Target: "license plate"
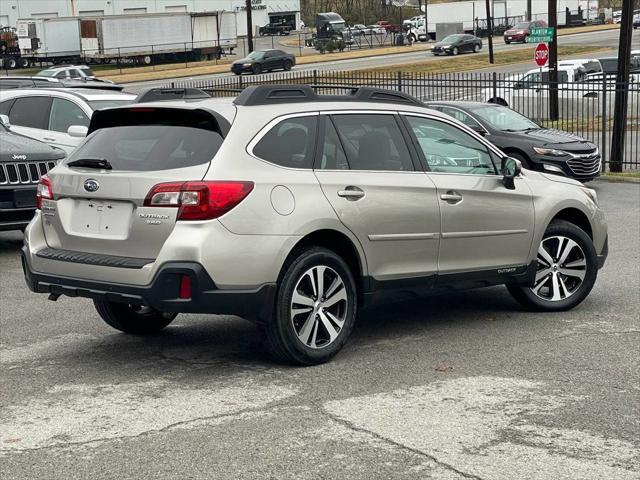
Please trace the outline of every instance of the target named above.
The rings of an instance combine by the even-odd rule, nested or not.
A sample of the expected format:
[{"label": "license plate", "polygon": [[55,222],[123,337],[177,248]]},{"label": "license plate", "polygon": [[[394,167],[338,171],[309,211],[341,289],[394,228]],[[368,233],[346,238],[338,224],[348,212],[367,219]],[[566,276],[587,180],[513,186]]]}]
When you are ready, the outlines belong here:
[{"label": "license plate", "polygon": [[14,202],[15,208],[36,208],[36,189],[21,189],[13,192]]},{"label": "license plate", "polygon": [[71,221],[73,233],[81,235],[94,235],[104,237],[126,238],[130,228],[133,204],[128,202],[97,200],[74,200],[73,216]]}]

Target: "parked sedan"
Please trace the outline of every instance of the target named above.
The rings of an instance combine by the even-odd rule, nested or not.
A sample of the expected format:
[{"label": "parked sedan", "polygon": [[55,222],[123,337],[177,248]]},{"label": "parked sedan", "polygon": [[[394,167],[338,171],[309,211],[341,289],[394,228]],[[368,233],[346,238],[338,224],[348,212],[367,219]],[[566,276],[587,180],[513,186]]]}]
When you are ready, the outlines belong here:
[{"label": "parked sedan", "polygon": [[362,35],[370,35],[373,33],[371,29],[363,24],[355,24],[350,28],[351,32],[351,34],[355,36]]},{"label": "parked sedan", "polygon": [[470,102],[426,102],[427,106],[449,115],[468,126],[498,147],[508,155],[521,161],[524,168],[564,175],[585,182],[591,180],[600,175],[601,165],[601,157],[596,145],[576,135],[563,131],[544,128],[520,114],[506,107],[493,104]]},{"label": "parked sedan", "polygon": [[257,50],[250,53],[247,57],[234,61],[231,66],[231,71],[237,75],[244,73],[258,74],[274,70],[281,69],[288,71],[295,65],[295,56],[280,50],[270,49],[266,50]]},{"label": "parked sedan", "polygon": [[39,178],[53,168],[57,162],[65,157],[65,151],[11,131],[9,125],[9,118],[5,115],[0,115],[0,122],[0,186],[0,231],[24,229],[32,218],[36,208],[36,192]]},{"label": "parked sedan", "polygon": [[434,44],[431,50],[433,55],[457,55],[460,53],[470,52],[477,53],[482,49],[482,40],[479,38],[469,34],[454,34],[446,37],[442,40]]},{"label": "parked sedan", "polygon": [[378,25],[368,25],[367,27],[370,31],[372,34],[379,35],[383,35],[386,33],[386,29]]}]

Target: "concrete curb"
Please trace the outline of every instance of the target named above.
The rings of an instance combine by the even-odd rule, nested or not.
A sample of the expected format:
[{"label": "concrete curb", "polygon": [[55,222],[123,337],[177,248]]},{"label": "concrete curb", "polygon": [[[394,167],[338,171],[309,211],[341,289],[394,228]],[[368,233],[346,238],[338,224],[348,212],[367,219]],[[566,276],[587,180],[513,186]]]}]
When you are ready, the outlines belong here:
[{"label": "concrete curb", "polygon": [[635,183],[640,184],[640,177],[609,175],[605,174],[600,176],[597,180],[606,181],[612,183]]}]

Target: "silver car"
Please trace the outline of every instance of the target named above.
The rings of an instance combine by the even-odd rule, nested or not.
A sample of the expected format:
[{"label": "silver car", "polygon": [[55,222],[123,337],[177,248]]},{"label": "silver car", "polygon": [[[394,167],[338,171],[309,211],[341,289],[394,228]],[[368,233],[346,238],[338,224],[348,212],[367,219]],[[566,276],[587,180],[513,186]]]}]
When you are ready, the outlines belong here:
[{"label": "silver car", "polygon": [[266,85],[248,88],[234,100],[205,98],[150,102],[98,111],[92,117],[88,137],[68,158],[43,178],[39,186],[38,212],[26,231],[23,262],[27,284],[33,292],[48,293],[53,301],[62,295],[92,298],[99,316],[111,326],[126,333],[152,334],[168,326],[179,312],[235,314],[254,321],[263,329],[268,347],[283,362],[306,365],[328,361],[345,345],[360,308],[399,292],[435,292],[505,284],[514,297],[527,308],[544,311],[566,310],[580,304],[590,292],[607,255],[607,226],[594,191],[566,178],[521,169],[521,165],[453,118],[424,107],[417,99],[401,93],[362,87],[349,96],[320,96],[307,86]]}]

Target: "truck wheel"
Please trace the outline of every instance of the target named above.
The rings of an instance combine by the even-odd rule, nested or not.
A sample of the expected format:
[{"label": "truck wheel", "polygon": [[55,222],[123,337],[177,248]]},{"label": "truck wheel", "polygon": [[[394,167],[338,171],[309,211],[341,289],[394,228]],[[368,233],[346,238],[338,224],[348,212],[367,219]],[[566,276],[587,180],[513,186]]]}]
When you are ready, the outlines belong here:
[{"label": "truck wheel", "polygon": [[110,326],[125,333],[140,335],[144,335],[156,333],[162,330],[174,320],[177,315],[176,313],[170,313],[160,312],[150,307],[138,306],[102,300],[94,300],[94,305],[101,318]]},{"label": "truck wheel", "polygon": [[30,62],[29,59],[21,57],[19,60],[19,67],[22,68],[27,68],[30,66]]},{"label": "truck wheel", "polygon": [[280,278],[273,318],[263,326],[267,345],[272,354],[279,360],[288,363],[300,365],[312,365],[327,362],[342,349],[351,333],[355,323],[357,307],[357,293],[353,275],[349,267],[342,258],[330,250],[319,247],[310,247],[293,253],[284,265]]},{"label": "truck wheel", "polygon": [[4,62],[6,66],[6,68],[11,69],[15,69],[17,66],[17,62],[15,58],[11,57],[7,57]]},{"label": "truck wheel", "polygon": [[549,225],[538,248],[537,261],[537,269],[533,286],[509,285],[507,287],[511,295],[520,303],[527,308],[538,311],[563,311],[571,309],[581,303],[591,291],[596,279],[598,270],[597,263],[597,255],[591,239],[583,230],[571,223],[557,219]]}]

